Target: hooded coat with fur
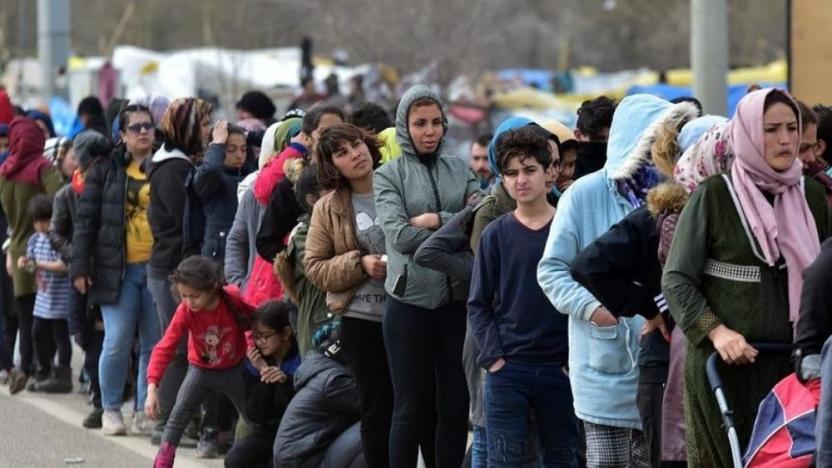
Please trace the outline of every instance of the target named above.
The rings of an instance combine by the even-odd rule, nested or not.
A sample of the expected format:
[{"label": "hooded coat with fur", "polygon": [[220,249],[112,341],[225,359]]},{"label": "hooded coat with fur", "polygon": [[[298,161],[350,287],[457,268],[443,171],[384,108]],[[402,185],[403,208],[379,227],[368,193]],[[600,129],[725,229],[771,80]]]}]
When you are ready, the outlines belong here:
[{"label": "hooded coat with fur", "polygon": [[[641,423],[636,403],[638,373],[637,362],[640,329],[644,319],[640,317],[622,317],[616,326],[598,327],[589,321],[601,302],[571,276],[570,269],[578,253],[634,209],[633,200],[621,192],[622,183],[649,169],[652,164],[650,150],[659,128],[671,121],[681,123],[696,116],[698,110],[690,103],[673,104],[653,96],[640,94],[626,97],[617,107],[611,126],[605,168],[576,181],[560,200],[543,256],[538,268],[538,282],[557,310],[569,315],[569,365],[576,415],[582,420],[601,425],[640,429]],[[644,191],[651,187],[637,187]]]}]

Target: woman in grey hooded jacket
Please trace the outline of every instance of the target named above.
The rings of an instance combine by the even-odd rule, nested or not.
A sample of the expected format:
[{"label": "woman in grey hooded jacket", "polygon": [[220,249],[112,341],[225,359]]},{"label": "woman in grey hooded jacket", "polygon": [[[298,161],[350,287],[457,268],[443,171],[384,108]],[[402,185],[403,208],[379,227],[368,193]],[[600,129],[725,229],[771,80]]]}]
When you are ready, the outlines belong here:
[{"label": "woman in grey hooded jacket", "polygon": [[[445,274],[420,266],[414,260],[414,253],[425,240],[471,200],[478,199],[478,180],[462,159],[441,154],[443,137],[448,127],[439,96],[424,86],[415,86],[407,91],[400,101],[396,118],[396,140],[402,150],[401,157],[382,166],[374,175],[377,218],[385,234],[388,268],[385,289],[388,295],[383,321],[383,330],[394,389],[394,410],[390,441],[390,466],[415,468],[417,460],[417,446],[427,438],[435,437],[435,462],[438,467],[458,467],[463,459],[467,436],[468,396],[461,358],[466,326],[465,287]],[[433,457],[433,453],[425,453],[427,460]]]}]

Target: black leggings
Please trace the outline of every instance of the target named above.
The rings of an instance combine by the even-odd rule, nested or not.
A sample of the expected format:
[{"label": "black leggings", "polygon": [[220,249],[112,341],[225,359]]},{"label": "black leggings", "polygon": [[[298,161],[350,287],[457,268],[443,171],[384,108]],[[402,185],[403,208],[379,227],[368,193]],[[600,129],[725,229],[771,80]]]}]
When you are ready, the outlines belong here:
[{"label": "black leggings", "polygon": [[462,351],[466,328],[466,305],[460,302],[450,303],[433,310],[410,305],[388,296],[385,306],[383,329],[394,392],[394,409],[390,440],[390,465],[397,468],[411,468],[417,465],[417,448],[421,439],[428,433],[435,437],[435,463],[438,468],[458,468],[461,464],[466,450],[469,401],[466,381],[462,366]]},{"label": "black leggings", "polygon": [[343,350],[347,358],[349,368],[356,381],[361,402],[361,433],[362,445],[366,463],[369,468],[384,468],[389,466],[389,438],[393,408],[393,390],[383,336],[381,323],[350,317],[343,317],[341,321],[340,338]]},{"label": "black leggings", "polygon": [[38,369],[39,374],[46,375],[52,370],[52,362],[55,350],[57,349],[59,367],[67,367],[71,364],[72,350],[68,327],[68,321],[65,319],[47,319],[39,317],[33,317],[32,334],[34,341],[34,346],[37,357]]}]

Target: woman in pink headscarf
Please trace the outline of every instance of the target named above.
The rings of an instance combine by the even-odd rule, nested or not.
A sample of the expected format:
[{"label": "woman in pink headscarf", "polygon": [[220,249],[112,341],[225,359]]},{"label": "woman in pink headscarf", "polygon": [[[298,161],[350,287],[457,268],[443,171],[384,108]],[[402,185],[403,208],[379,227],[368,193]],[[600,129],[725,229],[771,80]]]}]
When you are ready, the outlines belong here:
[{"label": "woman in pink headscarf", "polygon": [[716,403],[707,382],[704,363],[715,349],[723,359],[720,369],[726,395],[732,407],[741,445],[748,443],[759,403],[775,384],[793,370],[788,356],[762,356],[749,343],[758,341],[791,342],[798,311],[803,271],[820,252],[820,243],[829,233],[829,216],[823,187],[809,179],[803,179],[797,154],[800,141],[800,115],[795,101],[784,91],[765,89],[750,93],[741,100],[729,125],[735,160],[730,172],[706,179],[692,196],[681,214],[668,256],[662,283],[673,316],[688,339],[685,383],[688,461],[691,466],[732,466],[731,453]]}]

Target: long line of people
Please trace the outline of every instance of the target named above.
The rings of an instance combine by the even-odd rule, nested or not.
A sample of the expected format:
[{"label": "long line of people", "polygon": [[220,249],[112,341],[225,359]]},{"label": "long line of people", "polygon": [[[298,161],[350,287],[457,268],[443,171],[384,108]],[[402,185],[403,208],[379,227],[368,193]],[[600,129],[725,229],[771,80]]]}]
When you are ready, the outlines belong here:
[{"label": "long line of people", "polygon": [[[92,411],[82,424],[110,435],[143,434],[160,446],[154,466],[173,466],[177,446],[196,445],[199,457],[225,456],[225,466],[324,466],[415,467],[420,454],[427,466],[586,466],[590,467],[731,466],[733,459],[716,402],[706,383],[704,361],[716,350],[741,444],[749,442],[758,406],[768,391],[795,367],[803,382],[819,376],[830,366],[825,282],[832,193],[832,110],[809,107],[779,89],[754,90],[741,100],[733,118],[705,115],[691,98],[670,102],[649,95],[632,95],[617,103],[605,97],[582,103],[575,132],[558,123],[511,117],[473,143],[470,164],[444,151],[448,122],[441,96],[422,85],[406,91],[392,121],[382,108],[366,102],[349,115],[327,102],[274,119],[275,107],[262,92],[249,92],[237,103],[239,123],[212,122],[213,106],[198,98],[119,101],[109,122],[91,99],[83,101],[84,129],[71,139],[55,139],[48,115],[24,111],[0,127],[0,199],[8,232],[0,361],[10,391],[71,392],[71,336],[82,349]],[[794,342],[796,358],[758,354],[752,342]],[[819,421],[827,421],[832,388],[824,383]],[[818,430],[818,464],[829,450],[828,431]],[[121,407],[132,401],[129,430]]]}]

